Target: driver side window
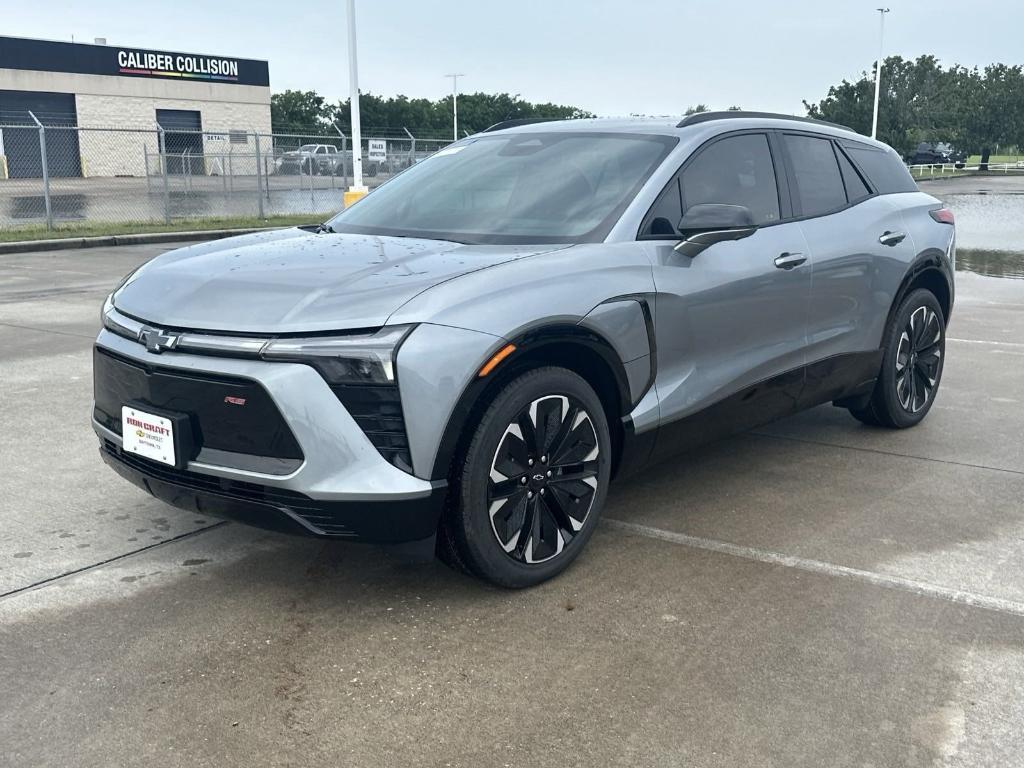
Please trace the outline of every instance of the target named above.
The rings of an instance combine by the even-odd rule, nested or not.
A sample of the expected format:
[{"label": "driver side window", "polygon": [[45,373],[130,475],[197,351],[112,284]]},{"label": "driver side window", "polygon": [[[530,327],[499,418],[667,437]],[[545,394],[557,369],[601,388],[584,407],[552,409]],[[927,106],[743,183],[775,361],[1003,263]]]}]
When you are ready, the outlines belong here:
[{"label": "driver side window", "polygon": [[780,217],[780,207],[774,167],[767,137],[763,134],[744,134],[719,140],[704,149],[684,171],[681,177],[683,211],[696,204],[716,203],[744,206],[750,210],[756,225],[777,222]]},{"label": "driver side window", "polygon": [[677,226],[685,211],[693,205],[714,203],[744,206],[750,210],[756,225],[777,222],[780,218],[780,205],[775,173],[767,136],[763,134],[742,134],[721,139],[699,150],[697,154],[663,191],[648,214],[641,229],[640,237],[653,239],[679,237]]}]

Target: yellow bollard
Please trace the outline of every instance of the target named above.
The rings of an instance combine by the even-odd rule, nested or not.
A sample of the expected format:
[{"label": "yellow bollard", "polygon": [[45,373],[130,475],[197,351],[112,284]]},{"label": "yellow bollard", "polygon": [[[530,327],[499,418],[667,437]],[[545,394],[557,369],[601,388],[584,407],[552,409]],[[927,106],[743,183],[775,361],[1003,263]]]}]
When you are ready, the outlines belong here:
[{"label": "yellow bollard", "polygon": [[364,197],[369,191],[364,187],[361,188],[351,187],[343,193],[343,198],[344,206],[346,209],[357,202]]}]

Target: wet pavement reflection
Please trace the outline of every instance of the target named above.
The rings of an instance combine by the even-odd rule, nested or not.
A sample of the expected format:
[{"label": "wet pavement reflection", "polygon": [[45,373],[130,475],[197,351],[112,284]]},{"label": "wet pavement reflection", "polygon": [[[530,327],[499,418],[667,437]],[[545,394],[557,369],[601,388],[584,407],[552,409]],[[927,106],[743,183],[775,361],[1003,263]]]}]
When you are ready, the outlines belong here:
[{"label": "wet pavement reflection", "polygon": [[1017,252],[958,248],[956,260],[956,270],[965,271],[992,277],[1019,279],[1024,279],[1024,252]]}]

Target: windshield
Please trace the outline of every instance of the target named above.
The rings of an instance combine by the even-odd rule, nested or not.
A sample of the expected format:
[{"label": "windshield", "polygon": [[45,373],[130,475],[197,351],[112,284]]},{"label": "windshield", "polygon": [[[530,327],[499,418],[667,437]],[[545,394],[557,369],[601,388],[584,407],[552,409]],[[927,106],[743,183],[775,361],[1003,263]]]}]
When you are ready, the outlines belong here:
[{"label": "windshield", "polygon": [[306,144],[308,145],[303,145],[299,147],[298,151],[303,152],[312,152],[320,145],[312,144]]},{"label": "windshield", "polygon": [[560,132],[556,133],[529,133],[476,137],[451,146],[407,170],[329,222],[335,232],[420,237],[478,243],[584,242],[601,240],[677,140],[667,136]]}]

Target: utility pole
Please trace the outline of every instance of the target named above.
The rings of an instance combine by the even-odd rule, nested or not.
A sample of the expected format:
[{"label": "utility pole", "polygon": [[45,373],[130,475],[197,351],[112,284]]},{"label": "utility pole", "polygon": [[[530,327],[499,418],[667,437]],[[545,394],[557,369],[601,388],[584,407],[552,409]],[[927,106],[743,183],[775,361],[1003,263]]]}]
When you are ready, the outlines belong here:
[{"label": "utility pole", "polygon": [[871,138],[877,138],[877,131],[880,91],[880,75],[882,66],[884,38],[884,25],[885,15],[891,10],[888,8],[878,8],[877,10],[880,14],[880,25],[879,52],[876,64],[875,81],[875,87],[873,111]]},{"label": "utility pole", "polygon": [[350,84],[350,115],[352,138],[352,151],[353,185],[343,194],[344,204],[346,208],[366,195],[368,190],[363,184],[362,169],[361,133],[357,56],[355,10],[355,0],[347,0],[349,64]]},{"label": "utility pole", "polygon": [[453,108],[453,140],[458,142],[458,114],[457,109],[458,87],[457,82],[459,77],[466,76],[461,73],[452,73],[444,76],[452,78]]}]

